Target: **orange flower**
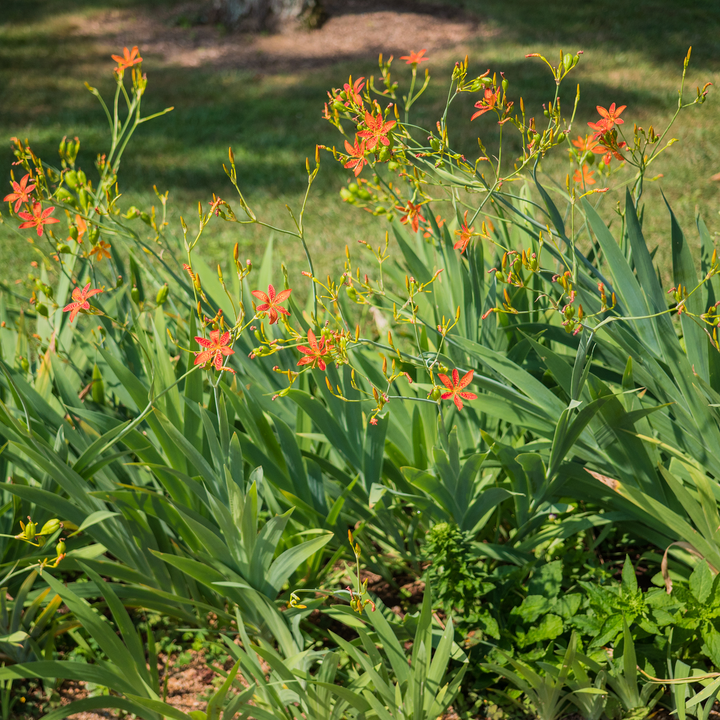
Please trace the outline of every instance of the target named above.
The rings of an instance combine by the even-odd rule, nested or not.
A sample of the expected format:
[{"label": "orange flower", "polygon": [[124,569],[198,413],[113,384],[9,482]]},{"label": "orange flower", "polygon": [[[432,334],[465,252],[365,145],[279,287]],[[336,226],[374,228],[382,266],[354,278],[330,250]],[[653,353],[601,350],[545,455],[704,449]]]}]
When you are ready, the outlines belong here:
[{"label": "orange flower", "polygon": [[613,157],[623,162],[625,159],[619,152],[627,147],[627,143],[623,141],[618,144],[616,137],[613,137],[614,133],[612,133],[607,137],[593,149],[593,152],[597,154],[604,154],[602,161],[605,165],[609,165]]},{"label": "orange flower", "polygon": [[194,365],[204,365],[208,363],[212,364],[217,371],[224,370],[229,371],[234,374],[234,370],[223,366],[223,357],[231,355],[236,352],[227,346],[230,339],[230,333],[226,332],[220,337],[220,330],[211,330],[210,335],[210,340],[196,335],[195,339],[198,343],[204,349],[200,351],[194,351],[195,357]]},{"label": "orange flower", "polygon": [[100,262],[104,257],[111,258],[111,253],[109,252],[110,244],[101,240],[93,246],[88,253],[89,256],[95,256],[96,261]]},{"label": "orange flower", "polygon": [[406,64],[416,65],[424,61],[430,60],[429,58],[423,57],[427,49],[423,49],[417,53],[413,51],[410,51],[408,56],[401,56],[400,59],[406,60]]},{"label": "orange flower", "polygon": [[321,338],[320,343],[317,342],[316,337],[312,330],[308,330],[307,336],[309,347],[305,346],[299,346],[298,349],[305,357],[301,358],[297,365],[300,366],[308,365],[312,368],[318,367],[321,371],[326,371],[326,363],[324,358],[330,350],[330,346],[326,344],[326,338]]},{"label": "orange flower", "polygon": [[367,139],[367,150],[371,151],[377,146],[378,142],[385,146],[390,146],[390,141],[386,134],[396,125],[396,121],[389,121],[385,122],[380,111],[376,117],[365,111],[365,123],[368,129],[357,133],[358,137]]},{"label": "orange flower", "polygon": [[90,283],[87,283],[83,289],[76,287],[73,289],[72,296],[73,301],[64,307],[63,312],[70,312],[70,316],[69,321],[72,323],[80,310],[89,310],[90,306],[88,299],[94,295],[103,292],[101,289],[90,289]]},{"label": "orange flower", "polygon": [[478,108],[478,112],[474,113],[471,118],[471,121],[489,111],[495,109],[500,97],[500,89],[494,89],[486,88],[484,91],[484,98],[475,104],[475,107]]},{"label": "orange flower", "polygon": [[27,184],[31,178],[30,174],[26,174],[19,182],[12,181],[13,192],[4,197],[3,202],[15,202],[14,211],[17,213],[22,203],[30,203],[30,194],[37,186],[33,184],[28,187]]},{"label": "orange flower", "polygon": [[343,89],[346,94],[348,102],[361,107],[363,106],[363,101],[360,93],[364,86],[364,77],[360,77],[354,83],[351,75],[349,78],[349,82],[343,85]]},{"label": "orange flower", "polygon": [[420,221],[426,222],[425,218],[421,214],[421,204],[415,204],[410,201],[409,200],[406,207],[396,206],[396,209],[406,212],[405,214],[401,219],[401,223],[404,224],[410,223],[414,232],[418,231]]},{"label": "orange flower", "polygon": [[572,141],[572,144],[577,147],[581,154],[588,152],[595,152],[598,142],[587,134],[584,138],[579,134],[577,139]]},{"label": "orange flower", "polygon": [[[438,214],[435,218],[439,229],[443,227],[445,220]],[[429,230],[425,232],[424,233],[424,238],[426,239],[431,238],[432,234]]]},{"label": "orange flower", "polygon": [[596,123],[588,123],[588,126],[595,131],[593,138],[594,140],[609,131],[616,125],[624,124],[624,120],[619,117],[627,106],[624,105],[617,108],[615,102],[607,109],[597,106],[596,111],[601,115],[601,119]]},{"label": "orange flower", "polygon": [[588,164],[583,164],[582,169],[582,173],[580,169],[575,170],[573,178],[574,182],[579,183],[584,187],[597,183],[593,177],[594,172],[590,170]]},{"label": "orange flower", "polygon": [[287,299],[291,293],[290,289],[284,290],[276,294],[274,287],[271,283],[268,287],[268,293],[257,290],[250,293],[259,299],[264,303],[256,308],[258,312],[267,312],[270,319],[270,324],[274,324],[278,322],[279,318],[278,312],[287,316],[291,315],[288,310],[278,304]]},{"label": "orange flower", "polygon": [[111,58],[118,63],[117,71],[122,72],[133,65],[141,63],[143,59],[139,55],[139,50],[137,46],[134,46],[130,52],[127,47],[124,47],[123,52],[123,56],[117,55],[112,55]]},{"label": "orange flower", "polygon": [[468,211],[465,211],[464,215],[464,219],[459,230],[455,230],[455,234],[460,236],[460,240],[454,244],[454,249],[459,249],[461,253],[464,252],[473,234],[474,228],[468,228],[467,219]]},{"label": "orange flower", "polygon": [[17,215],[26,221],[19,226],[19,229],[37,227],[37,232],[38,236],[42,236],[43,232],[43,226],[48,224],[59,223],[58,219],[48,217],[54,211],[55,207],[50,207],[42,211],[40,202],[35,202],[32,207],[32,213],[21,212]]},{"label": "orange flower", "polygon": [[364,156],[365,154],[365,140],[359,143],[356,137],[353,147],[346,139],[345,144],[345,148],[349,155],[348,160],[344,165],[345,168],[354,169],[354,174],[357,178],[367,161]]},{"label": "orange flower", "polygon": [[459,410],[462,410],[463,406],[461,398],[468,400],[473,400],[477,399],[477,395],[470,392],[461,392],[472,380],[474,371],[470,370],[460,380],[457,368],[452,370],[452,382],[446,374],[439,374],[438,376],[441,381],[449,391],[442,394],[442,399],[447,399],[451,398]]},{"label": "orange flower", "polygon": [[76,214],[75,219],[75,223],[78,233],[77,242],[82,245],[82,237],[86,234],[87,230],[87,225],[85,221],[81,215]]}]

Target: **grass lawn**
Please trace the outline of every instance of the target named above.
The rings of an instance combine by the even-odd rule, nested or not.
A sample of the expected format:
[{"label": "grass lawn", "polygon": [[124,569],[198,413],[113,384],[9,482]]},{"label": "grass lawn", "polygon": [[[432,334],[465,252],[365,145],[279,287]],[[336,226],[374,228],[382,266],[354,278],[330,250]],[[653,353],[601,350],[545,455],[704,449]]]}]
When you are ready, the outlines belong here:
[{"label": "grass lawn", "polygon": [[[283,204],[298,208],[305,188],[305,157],[313,154],[315,143],[340,144],[340,137],[320,116],[327,88],[345,82],[348,76],[370,75],[376,70],[376,52],[369,38],[368,51],[308,69],[287,68],[265,72],[208,62],[192,67],[166,60],[161,52],[141,47],[149,80],[146,112],[172,105],[175,112],[141,127],[124,159],[120,179],[125,202],[142,208],[157,203],[152,187],[170,191],[170,228],[178,233],[180,215],[192,219],[199,201],[208,202],[213,192],[231,200],[233,192],[221,168],[231,144],[237,157],[240,181],[255,212],[277,225],[290,223]],[[456,60],[469,52],[472,71],[505,71],[513,96],[523,96],[529,112],[540,115],[540,105],[552,93],[552,80],[539,61],[523,57],[530,52],[541,52],[555,58],[559,50],[584,50],[582,61],[566,88],[565,104],[570,107],[577,81],[583,90],[573,136],[585,132],[587,120],[596,118],[595,105],[626,104],[625,121],[661,128],[674,111],[683,59],[689,45],[694,46],[687,86],[689,98],[697,85],[720,82],[720,5],[714,0],[678,3],[673,0],[657,0],[630,5],[614,0],[603,3],[517,0],[470,0],[445,3],[477,18],[477,33],[455,46],[429,52],[434,80],[416,119],[431,128],[444,98],[447,78]],[[82,85],[86,80],[108,96],[112,90],[110,53],[118,50],[110,31],[83,31],[105,21],[109,7],[120,13],[164,11],[171,5],[161,0],[73,0],[60,4],[51,0],[26,0],[3,9],[0,25],[0,165],[6,178],[13,158],[8,148],[10,136],[27,137],[38,154],[52,161],[62,135],[81,137],[81,163],[87,170],[106,147],[106,123],[101,109]],[[665,176],[647,188],[646,230],[651,244],[669,245],[669,221],[659,198],[662,189],[691,236],[696,212],[701,211],[712,231],[720,230],[720,185],[709,178],[720,170],[720,134],[717,91],[713,89],[705,106],[685,111],[672,134],[681,141],[658,163],[656,172]],[[370,214],[346,208],[337,194],[346,173],[326,155],[307,220],[309,243],[321,272],[341,266],[345,243],[381,238],[385,225]],[[202,248],[208,260],[224,261],[237,241],[246,255],[257,261],[268,238],[267,231],[216,222],[210,227]],[[479,133],[490,148],[498,129],[488,117],[468,123],[473,97],[458,104],[451,127],[460,148],[472,154]],[[33,250],[14,230],[12,221],[0,226],[0,258],[17,278]],[[301,259],[300,249],[283,243],[281,253],[290,268]],[[560,159],[546,162],[545,170],[566,175]],[[438,10],[435,4],[415,3],[415,13]],[[168,27],[168,32],[193,34],[196,29]],[[605,213],[610,216],[614,198],[605,198]],[[133,45],[131,23],[124,43]],[[309,33],[305,42],[317,42],[319,37]]]}]

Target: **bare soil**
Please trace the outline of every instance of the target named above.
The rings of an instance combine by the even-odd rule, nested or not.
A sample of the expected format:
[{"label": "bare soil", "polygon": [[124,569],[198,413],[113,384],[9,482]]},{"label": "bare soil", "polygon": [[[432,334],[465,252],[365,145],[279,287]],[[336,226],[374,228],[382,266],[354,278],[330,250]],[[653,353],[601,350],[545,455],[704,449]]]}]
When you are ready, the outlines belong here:
[{"label": "bare soil", "polygon": [[321,68],[341,61],[374,58],[381,52],[398,56],[425,48],[430,56],[439,51],[457,50],[473,39],[490,37],[492,33],[477,17],[459,9],[404,1],[374,2],[370,0],[327,0],[325,4],[328,18],[319,29],[309,30],[294,23],[265,33],[229,32],[217,25],[195,24],[204,17],[203,2],[185,2],[163,11],[152,9],[108,10],[78,21],[73,32],[86,39],[93,39],[114,48],[138,45],[144,57],[154,57],[169,65],[192,67],[208,66],[219,69],[240,68],[263,74]]}]

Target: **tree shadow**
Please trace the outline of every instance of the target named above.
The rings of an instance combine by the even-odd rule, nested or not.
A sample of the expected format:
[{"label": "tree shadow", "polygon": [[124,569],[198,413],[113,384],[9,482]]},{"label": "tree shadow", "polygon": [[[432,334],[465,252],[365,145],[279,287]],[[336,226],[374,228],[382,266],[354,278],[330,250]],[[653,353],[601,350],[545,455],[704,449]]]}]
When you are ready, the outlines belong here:
[{"label": "tree shadow", "polygon": [[[342,138],[320,117],[328,88],[343,84],[349,76],[377,74],[376,58],[341,53],[324,72],[305,72],[279,77],[238,68],[219,71],[210,65],[193,68],[144,64],[150,78],[145,110],[149,114],[172,105],[177,109],[165,117],[142,126],[124,158],[121,175],[124,187],[193,190],[226,192],[230,189],[221,167],[231,144],[237,157],[240,179],[254,190],[277,195],[302,192],[306,181],[302,168],[306,156],[313,156],[315,144],[342,145]],[[27,32],[10,34],[0,50],[0,155],[0,163],[7,168],[13,159],[4,140],[15,134],[28,135],[37,152],[53,159],[61,135],[79,135],[83,142],[80,161],[89,168],[97,155],[107,151],[106,120],[97,102],[82,88],[81,77],[96,85],[107,98],[113,91],[109,57],[98,50],[98,38],[71,37],[49,31],[29,36]],[[612,0],[601,5],[580,3],[570,9],[559,0],[538,4],[528,1],[470,0],[440,4],[397,1],[382,4],[435,13],[444,7],[455,13],[475,10],[521,43],[535,38],[540,43],[609,43],[620,48],[637,47],[677,69],[677,53],[685,54],[685,36],[696,32],[701,38],[700,49],[719,46],[720,4],[701,0],[692,6],[673,9],[679,19],[695,18],[695,26],[668,30],[660,19]],[[607,81],[583,80],[578,119],[591,119],[595,106],[616,102],[651,113],[667,111],[676,100],[645,85],[622,86],[608,77]],[[543,64],[523,59],[502,64],[513,98],[523,97],[528,115],[542,120],[542,104],[552,98],[552,80]],[[449,116],[451,135],[457,151],[476,156],[478,135],[490,149],[498,140],[498,126],[488,117],[468,123],[476,95],[462,95]],[[443,107],[451,65],[432,67],[435,79],[417,111],[420,123],[431,129]],[[318,191],[337,188],[339,167],[328,161],[318,181]],[[105,0],[74,0],[74,7],[87,10],[109,7]],[[669,0],[652,0],[644,4],[654,11],[669,13],[674,6]],[[52,11],[48,0],[27,0],[30,13]],[[352,13],[373,3],[348,1],[343,12]],[[575,83],[570,81],[564,102],[569,112],[574,96]],[[137,0],[123,0],[123,7],[137,7]],[[519,151],[519,143],[511,139],[510,152]],[[168,7],[169,2],[154,0],[156,7]],[[407,75],[408,69],[402,63],[396,72]]]},{"label": "tree shadow", "polygon": [[715,0],[695,0],[683,2],[676,0],[642,0],[633,4],[626,0],[578,1],[571,3],[561,0],[446,0],[446,5],[463,8],[499,28],[506,37],[520,43],[538,43],[558,45],[568,50],[586,49],[595,47],[622,53],[632,51],[641,53],[656,65],[677,64],[691,45],[693,49],[692,59],[694,67],[717,70],[720,66],[720,3]]}]

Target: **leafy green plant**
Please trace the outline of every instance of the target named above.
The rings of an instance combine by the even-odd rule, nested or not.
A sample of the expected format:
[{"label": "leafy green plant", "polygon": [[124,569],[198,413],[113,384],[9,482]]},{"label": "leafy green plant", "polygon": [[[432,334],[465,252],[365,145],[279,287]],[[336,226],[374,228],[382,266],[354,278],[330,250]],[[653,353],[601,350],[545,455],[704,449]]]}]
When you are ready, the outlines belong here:
[{"label": "leafy green plant", "polygon": [[[624,621],[622,641],[622,652],[614,653],[612,659],[608,664],[606,678],[608,687],[612,690],[619,703],[623,717],[646,718],[663,695],[663,689],[655,687],[652,683],[642,682],[638,667],[634,641],[627,622]],[[596,673],[600,673],[603,669],[601,665],[586,656],[579,656],[580,660]]]},{"label": "leafy green plant", "polygon": [[[319,686],[349,704],[355,711],[384,720],[395,718],[426,720],[440,716],[455,699],[468,666],[468,659],[454,642],[454,627],[451,617],[447,622],[436,644],[433,639],[432,591],[427,586],[412,639],[412,650],[409,658],[404,650],[393,624],[388,621],[380,604],[373,610],[365,608],[365,617],[375,633],[373,638],[362,625],[352,624],[358,634],[362,650],[333,632],[330,636],[358,667],[347,687],[320,682]],[[453,670],[452,677],[447,673],[452,658],[461,662],[460,670]],[[379,641],[381,650],[375,646]]]},{"label": "leafy green plant", "polygon": [[498,674],[505,678],[516,688],[522,692],[523,698],[540,720],[554,720],[561,716],[570,701],[570,694],[566,686],[572,666],[575,660],[577,639],[573,634],[560,663],[560,667],[547,663],[540,664],[544,673],[540,674],[523,662],[506,655],[507,666],[490,663],[483,664],[487,670]]},{"label": "leafy green plant", "polygon": [[423,550],[424,560],[430,564],[424,574],[426,585],[433,588],[433,592],[436,602],[444,611],[446,615],[457,617],[461,630],[480,629],[490,637],[499,638],[498,622],[482,599],[495,587],[476,554],[467,533],[463,533],[458,527],[447,523],[436,523],[428,532]]},{"label": "leafy green plant", "polygon": [[[239,196],[234,205],[214,195],[207,213],[200,207],[196,232],[183,220],[181,242],[168,237],[164,217],[121,206],[117,177],[122,151],[138,123],[146,81],[136,48],[118,59],[115,102],[105,106],[112,138],[94,184],[77,165],[78,142],[61,142],[59,168],[45,163],[24,143],[15,140],[16,165],[27,173],[8,197],[23,229],[38,233],[43,263],[22,287],[28,298],[4,294],[0,400],[5,535],[1,550],[15,589],[27,568],[51,564],[44,547],[23,556],[17,521],[50,513],[73,531],[57,550],[47,584],[65,602],[99,650],[86,643],[92,663],[29,656],[0,670],[0,678],[87,678],[115,694],[80,701],[50,715],[110,706],[148,718],[191,718],[165,704],[152,632],[143,644],[124,605],[151,609],[202,627],[213,612],[236,663],[198,719],[261,718],[437,718],[458,696],[470,662],[455,643],[453,612],[499,642],[484,668],[505,678],[543,720],[556,718],[572,701],[592,718],[620,712],[643,718],[664,692],[640,677],[658,649],[714,660],[718,636],[712,603],[718,556],[717,461],[707,449],[719,438],[716,314],[720,265],[701,221],[702,277],[697,276],[688,245],[673,219],[671,227],[674,285],[669,306],[641,230],[643,184],[668,135],[636,127],[623,138],[623,107],[604,108],[591,136],[569,144],[574,117],[564,118],[558,90],[580,58],[567,53],[549,65],[554,83],[543,129],[510,99],[508,80],[487,74],[469,80],[467,62],[456,64],[441,121],[429,134],[410,122],[410,111],[428,86],[415,87],[421,55],[411,52],[412,86],[404,97],[391,77],[391,61],[380,62],[381,85],[359,79],[332,93],[324,116],[355,142],[332,154],[356,175],[345,198],[389,218],[395,243],[370,249],[378,266],[369,275],[349,253],[341,278],[317,278],[306,240],[305,212],[321,159],[307,163],[307,193],[290,229],[259,219],[243,194],[232,149],[226,171]],[[307,629],[320,598],[299,605],[297,592],[335,594],[323,585],[346,553],[343,539],[351,526],[367,547],[366,567],[387,578],[398,565],[420,572],[419,539],[427,533],[433,559],[420,612],[398,625],[382,605],[369,612],[356,545],[357,590],[349,590],[351,607],[323,609],[357,631],[353,643],[334,632],[315,647]],[[615,523],[647,527],[647,539],[696,568],[675,595],[639,589],[629,560],[619,585],[598,586],[573,571],[564,589],[562,561],[547,557],[570,538]],[[307,255],[307,307],[303,309],[286,267],[277,290],[272,283],[272,242],[259,268],[239,259],[239,246],[216,274],[199,257],[203,232],[216,219],[294,237]],[[490,113],[520,140],[515,162],[483,146],[474,165],[451,146],[447,113],[463,94],[480,92],[471,121]],[[604,221],[593,172],[606,185],[614,158],[633,168],[617,239]],[[564,144],[577,171],[564,187],[552,187],[538,174],[541,158]],[[68,241],[53,235],[54,207],[67,211]],[[448,617],[444,628],[434,628],[433,592]],[[602,151],[602,161],[590,172],[591,142]],[[707,86],[688,104],[680,95],[678,109],[704,102]],[[712,682],[685,706],[708,700]],[[242,690],[236,675],[242,671],[253,684]],[[612,643],[612,660],[596,648]],[[234,619],[242,646],[231,637]],[[493,607],[475,610],[480,597]]]}]

